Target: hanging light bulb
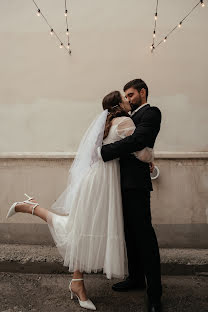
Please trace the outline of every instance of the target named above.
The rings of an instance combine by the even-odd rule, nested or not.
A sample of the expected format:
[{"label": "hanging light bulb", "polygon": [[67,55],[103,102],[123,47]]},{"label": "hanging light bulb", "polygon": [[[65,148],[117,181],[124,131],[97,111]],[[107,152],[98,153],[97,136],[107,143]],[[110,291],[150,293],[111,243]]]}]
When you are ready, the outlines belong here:
[{"label": "hanging light bulb", "polygon": [[68,12],[66,9],[64,15],[67,16],[67,12]]},{"label": "hanging light bulb", "polygon": [[59,47],[62,48],[63,48],[63,43],[61,43]]},{"label": "hanging light bulb", "polygon": [[68,49],[70,49],[70,43],[68,43],[67,46]]},{"label": "hanging light bulb", "polygon": [[166,36],[163,41],[166,42],[167,38],[167,36]]},{"label": "hanging light bulb", "polygon": [[181,21],[178,25],[179,29],[180,27],[181,29],[182,23]]},{"label": "hanging light bulb", "polygon": [[155,20],[157,20],[157,11],[155,14]]},{"label": "hanging light bulb", "polygon": [[205,6],[205,5],[203,1],[204,0],[200,0],[202,8],[203,7]]},{"label": "hanging light bulb", "polygon": [[38,9],[37,14],[37,16],[40,16],[40,9]]},{"label": "hanging light bulb", "polygon": [[69,33],[69,29],[67,29],[66,34],[68,37]]},{"label": "hanging light bulb", "polygon": [[50,32],[51,36],[55,33],[54,32],[52,28]]},{"label": "hanging light bulb", "polygon": [[153,36],[154,39],[156,37],[156,33],[154,29]]}]

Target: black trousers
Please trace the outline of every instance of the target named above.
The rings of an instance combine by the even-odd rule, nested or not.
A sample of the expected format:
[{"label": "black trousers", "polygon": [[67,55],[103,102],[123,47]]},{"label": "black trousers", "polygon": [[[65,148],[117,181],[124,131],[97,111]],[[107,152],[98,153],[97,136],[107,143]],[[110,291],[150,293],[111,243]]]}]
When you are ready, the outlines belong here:
[{"label": "black trousers", "polygon": [[144,283],[146,278],[148,299],[152,302],[157,302],[160,298],[162,294],[161,274],[160,257],[158,244],[155,232],[151,222],[150,199],[150,191],[143,189],[122,189],[123,212],[125,237],[127,249],[128,261],[129,277],[133,280],[137,281],[138,285]]}]

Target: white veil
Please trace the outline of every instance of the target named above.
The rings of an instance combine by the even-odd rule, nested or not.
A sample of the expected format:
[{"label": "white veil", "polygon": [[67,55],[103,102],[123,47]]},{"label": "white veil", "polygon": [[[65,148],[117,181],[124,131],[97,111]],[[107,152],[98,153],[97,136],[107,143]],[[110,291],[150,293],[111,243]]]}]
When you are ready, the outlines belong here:
[{"label": "white veil", "polygon": [[76,196],[82,181],[94,164],[99,160],[97,152],[97,148],[102,146],[104,132],[105,126],[108,110],[106,109],[93,121],[85,133],[81,141],[78,149],[76,158],[74,160],[72,165],[69,170],[67,185],[65,190],[51,206],[51,210],[61,214],[68,214],[70,210],[70,206]]}]

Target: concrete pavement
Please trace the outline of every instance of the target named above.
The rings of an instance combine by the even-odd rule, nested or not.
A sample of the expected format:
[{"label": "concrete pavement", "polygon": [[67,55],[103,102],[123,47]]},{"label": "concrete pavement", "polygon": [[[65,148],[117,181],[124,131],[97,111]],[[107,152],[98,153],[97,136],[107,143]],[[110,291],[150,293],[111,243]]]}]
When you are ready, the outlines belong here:
[{"label": "concrete pavement", "polygon": [[[68,272],[67,267],[63,267],[63,261],[56,247],[52,246],[0,244],[0,312],[71,312],[86,311],[85,309],[81,309],[76,299],[72,301],[68,290],[68,285],[72,275]],[[162,276],[163,294],[162,299],[164,312],[208,312],[208,249],[160,249]],[[85,284],[88,295],[97,307],[97,311],[104,312],[144,312],[144,297],[145,291],[141,291],[135,290],[124,293],[114,292],[111,287],[119,279],[114,279],[108,280],[104,274],[85,274]]]},{"label": "concrete pavement", "polygon": [[[68,288],[69,281],[71,277],[69,274],[51,274],[5,273],[0,273],[0,312],[83,312],[90,311],[80,308],[77,299],[71,300]],[[208,312],[208,288],[207,277],[199,276],[192,276],[162,276],[163,294],[162,298],[163,306],[163,312]],[[108,280],[103,274],[91,274],[85,276],[85,284],[89,298],[93,301],[96,306],[98,312],[144,312],[144,298],[145,292],[136,290],[124,293],[114,292],[111,287],[117,281],[116,279]]]},{"label": "concrete pavement", "polygon": [[[67,267],[63,267],[63,261],[55,246],[35,245],[0,244],[0,272],[13,272],[36,273],[38,274],[43,273],[68,273]],[[172,249],[160,248],[161,262],[162,275],[193,275],[198,274],[204,275],[208,274],[208,249]]]}]

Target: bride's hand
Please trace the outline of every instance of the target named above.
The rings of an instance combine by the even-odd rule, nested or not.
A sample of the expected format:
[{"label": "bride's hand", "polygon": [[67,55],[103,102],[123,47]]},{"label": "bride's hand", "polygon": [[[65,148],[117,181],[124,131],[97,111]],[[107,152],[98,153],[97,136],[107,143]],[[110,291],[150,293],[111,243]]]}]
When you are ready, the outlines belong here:
[{"label": "bride's hand", "polygon": [[139,151],[133,153],[135,157],[139,159],[141,161],[148,163],[152,163],[154,159],[154,152],[152,148],[146,147],[145,148]]},{"label": "bride's hand", "polygon": [[154,163],[152,162],[149,163],[150,171],[152,173],[154,169]]}]

